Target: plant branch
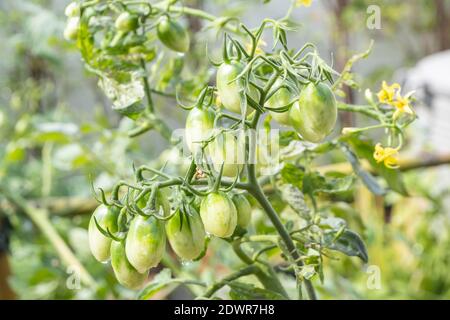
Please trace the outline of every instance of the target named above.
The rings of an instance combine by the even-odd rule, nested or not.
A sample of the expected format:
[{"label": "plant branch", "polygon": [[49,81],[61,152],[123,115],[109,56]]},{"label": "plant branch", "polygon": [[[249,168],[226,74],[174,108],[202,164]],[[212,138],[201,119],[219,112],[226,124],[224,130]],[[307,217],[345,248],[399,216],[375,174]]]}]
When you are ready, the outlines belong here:
[{"label": "plant branch", "polygon": [[255,261],[251,258],[242,250],[241,245],[241,241],[237,240],[232,243],[232,247],[235,253],[242,261],[248,265],[253,265],[257,266],[255,273],[255,275],[264,287],[268,290],[274,291],[289,299],[288,295],[281,283],[272,267],[268,264],[263,263]]},{"label": "plant branch", "polygon": [[360,113],[365,115],[376,120],[379,120],[379,115],[376,111],[372,110],[371,109],[370,105],[357,105],[347,104],[339,101],[337,105],[339,110]]},{"label": "plant branch", "polygon": [[256,265],[252,264],[242,269],[227,276],[220,281],[215,283],[209,287],[203,296],[207,298],[209,298],[216,292],[229,283],[235,280],[244,276],[246,276],[254,274],[258,271],[258,267]]}]

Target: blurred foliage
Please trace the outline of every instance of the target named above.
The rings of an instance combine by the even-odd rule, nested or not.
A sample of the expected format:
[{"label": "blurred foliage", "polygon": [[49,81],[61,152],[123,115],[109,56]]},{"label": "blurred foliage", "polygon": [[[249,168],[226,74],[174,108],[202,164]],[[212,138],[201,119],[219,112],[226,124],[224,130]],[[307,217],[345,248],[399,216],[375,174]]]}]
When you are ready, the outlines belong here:
[{"label": "blurred foliage", "polygon": [[[450,276],[448,272],[450,245],[449,186],[437,186],[434,182],[440,173],[449,172],[442,167],[425,171],[415,171],[405,175],[407,188],[412,193],[408,199],[393,195],[384,203],[363,189],[357,193],[355,209],[342,203],[336,211],[342,218],[361,213],[361,222],[354,225],[355,230],[365,234],[371,259],[364,274],[356,271],[361,267],[354,260],[346,259],[343,264],[332,262],[327,266],[335,271],[327,280],[322,290],[325,297],[338,296],[343,299],[448,299],[450,295]],[[374,279],[380,279],[379,287],[373,284]]]},{"label": "blurred foliage", "polygon": [[[61,39],[63,23],[47,1],[6,1],[1,4],[0,24],[5,51],[1,64],[0,120],[0,176],[2,188],[26,197],[31,200],[35,198],[74,196],[90,196],[89,177],[96,178],[96,184],[108,186],[109,180],[131,170],[128,166],[123,166],[134,143],[126,137],[127,123],[123,120],[117,129],[112,130],[113,126],[110,120],[100,112],[88,122],[79,122],[76,108],[70,108],[65,96],[66,91],[59,79],[68,70],[64,67],[67,46]],[[53,224],[72,248],[80,260],[99,282],[97,292],[90,289],[80,290],[68,290],[66,285],[67,271],[55,255],[54,248],[30,222],[23,212],[19,212],[10,207],[1,208],[0,214],[9,216],[13,229],[10,249],[13,274],[11,285],[20,298],[32,299],[49,298],[100,298],[120,296],[110,278],[86,251],[86,217],[81,216],[71,220],[52,218]]]}]

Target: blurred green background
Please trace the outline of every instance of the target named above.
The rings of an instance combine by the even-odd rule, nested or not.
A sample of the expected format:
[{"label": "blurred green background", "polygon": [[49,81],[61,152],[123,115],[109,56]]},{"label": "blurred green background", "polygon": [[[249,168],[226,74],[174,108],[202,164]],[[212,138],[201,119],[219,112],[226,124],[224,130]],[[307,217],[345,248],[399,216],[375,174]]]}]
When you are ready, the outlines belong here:
[{"label": "blurred green background", "polygon": [[[90,181],[107,190],[116,180],[132,175],[132,163],[144,163],[170,156],[161,138],[152,132],[134,139],[127,137],[133,122],[113,112],[107,99],[99,89],[95,78],[85,73],[78,51],[61,37],[65,23],[64,9],[68,0],[1,0],[0,8],[0,299],[101,299],[132,298],[136,294],[117,285],[110,269],[95,261],[88,249],[86,227],[89,217],[96,204],[91,193]],[[400,82],[407,89],[417,89],[419,121],[408,131],[407,151],[402,156],[409,159],[424,159],[424,164],[405,172],[405,181],[410,197],[404,197],[392,192],[384,199],[373,196],[361,185],[354,189],[350,202],[337,201],[332,209],[336,216],[345,218],[354,229],[364,236],[370,257],[368,266],[344,256],[326,261],[325,282],[315,281],[320,298],[353,299],[450,299],[450,169],[445,163],[450,162],[450,45],[450,0],[381,1],[351,0],[313,1],[311,8],[299,7],[292,16],[301,26],[299,31],[289,35],[289,43],[299,48],[307,41],[317,43],[322,55],[340,72],[349,56],[366,49],[371,39],[376,40],[371,56],[354,66],[359,86],[348,90],[346,100],[357,103],[355,96],[363,96],[361,88],[370,88],[376,93],[382,80]],[[287,9],[289,1],[273,0],[265,4],[261,1],[189,0],[185,4],[223,15],[238,16],[252,28],[264,17],[280,18]],[[204,277],[211,279],[219,274],[226,274],[235,263],[219,241],[212,241],[207,257],[200,262],[181,265],[181,269],[201,271]],[[202,47],[198,46],[181,75],[188,80],[196,72],[205,77],[210,76]],[[157,100],[158,106],[173,128],[182,126],[185,113],[171,100],[169,104]],[[380,9],[381,27],[369,29],[366,20],[371,17],[370,4]],[[160,293],[156,298],[190,297],[182,288],[171,288]],[[345,114],[341,118],[341,126],[349,126],[364,120]],[[254,228],[263,228],[270,223],[255,211]],[[191,32],[203,35],[198,21],[190,21]]]}]

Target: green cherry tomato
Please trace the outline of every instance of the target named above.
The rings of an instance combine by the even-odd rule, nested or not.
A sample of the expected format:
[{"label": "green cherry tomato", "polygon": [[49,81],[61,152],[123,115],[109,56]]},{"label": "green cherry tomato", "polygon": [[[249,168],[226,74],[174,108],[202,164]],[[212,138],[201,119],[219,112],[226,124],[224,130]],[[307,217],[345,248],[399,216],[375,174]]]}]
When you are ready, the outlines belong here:
[{"label": "green cherry tomato", "polygon": [[104,236],[98,229],[95,223],[94,216],[100,226],[105,230],[109,229],[110,233],[114,233],[118,231],[117,223],[117,219],[119,215],[120,210],[115,207],[109,207],[101,203],[96,209],[92,215],[89,223],[88,232],[89,243],[90,249],[94,257],[100,262],[106,262],[110,257],[111,238]]},{"label": "green cherry tomato", "polygon": [[131,221],[126,239],[125,249],[127,258],[132,266],[141,273],[145,272],[149,269],[156,266],[161,260],[165,250],[166,238],[164,227],[164,222],[153,217],[137,216]]},{"label": "green cherry tomato", "polygon": [[216,138],[209,146],[207,150],[211,157],[215,170],[219,171],[222,164],[224,164],[223,171],[223,175],[227,177],[235,177],[242,169],[243,165],[245,162],[245,144],[241,136],[236,136],[231,133],[225,133],[216,137]]},{"label": "green cherry tomato", "polygon": [[209,233],[218,237],[225,238],[232,235],[237,225],[237,211],[234,204],[227,194],[221,191],[219,191],[210,194],[205,197],[201,204],[200,213],[206,231]]},{"label": "green cherry tomato", "polygon": [[189,113],[186,122],[186,130],[185,134],[187,146],[192,153],[198,152],[201,148],[201,144],[200,142],[208,138],[214,126],[215,115],[213,111],[209,109],[194,107]]},{"label": "green cherry tomato", "polygon": [[[282,87],[274,93],[266,103],[267,107],[274,109],[282,108],[288,106],[292,106],[295,95],[289,91],[286,87]],[[270,113],[275,120],[279,123],[286,126],[290,125],[289,110],[281,113],[280,112],[270,111]],[[278,86],[282,84],[282,80],[277,80],[274,86]]]},{"label": "green cherry tomato", "polygon": [[205,247],[206,233],[200,215],[193,209],[193,215],[186,214],[178,210],[172,218],[166,223],[166,229],[167,237],[172,248],[177,255],[182,259],[188,261],[192,260],[200,256]]},{"label": "green cherry tomato", "polygon": [[327,85],[322,83],[316,84],[310,83],[301,92],[298,103],[293,105],[290,112],[291,123],[296,130],[305,140],[316,143],[321,141],[330,134],[334,127],[337,119],[337,106],[335,97],[332,91]]},{"label": "green cherry tomato", "polygon": [[[240,80],[235,78],[242,72],[244,68],[242,64],[233,60],[232,62],[228,63],[222,63],[217,72],[216,79],[216,83],[218,91],[218,97],[225,109],[237,113],[241,114],[240,92],[242,88],[240,84]],[[256,101],[258,95],[256,90],[252,87],[249,94]],[[251,112],[251,107],[247,106],[247,113]]]},{"label": "green cherry tomato", "polygon": [[139,24],[138,21],[138,17],[126,11],[124,12],[123,12],[117,17],[115,21],[115,25],[116,29],[122,32],[128,32],[136,30]]},{"label": "green cherry tomato", "polygon": [[119,283],[126,287],[130,289],[137,289],[142,286],[147,278],[147,273],[141,273],[136,270],[130,263],[127,259],[125,251],[125,245],[123,241],[112,241],[111,246],[111,264],[115,275]]},{"label": "green cherry tomato", "polygon": [[159,21],[157,27],[157,34],[159,39],[165,46],[174,51],[183,53],[188,52],[190,44],[190,40],[189,35],[187,31],[182,25],[166,16],[162,16]]},{"label": "green cherry tomato", "polygon": [[251,213],[252,209],[250,204],[246,197],[241,194],[237,194],[232,197],[232,200],[237,210],[237,223],[240,227],[245,228],[247,228],[250,222],[251,218]]}]

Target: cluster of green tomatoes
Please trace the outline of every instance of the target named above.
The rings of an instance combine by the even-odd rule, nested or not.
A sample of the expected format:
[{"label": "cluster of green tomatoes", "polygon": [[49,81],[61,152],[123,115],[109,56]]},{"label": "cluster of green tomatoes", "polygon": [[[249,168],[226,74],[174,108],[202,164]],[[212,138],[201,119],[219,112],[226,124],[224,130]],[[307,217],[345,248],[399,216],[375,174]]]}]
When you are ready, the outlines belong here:
[{"label": "cluster of green tomatoes", "polygon": [[[89,223],[89,241],[91,252],[97,260],[104,263],[110,260],[117,280],[123,285],[133,289],[141,287],[147,278],[148,270],[158,265],[166,251],[166,241],[170,243],[171,248],[182,261],[190,261],[199,259],[204,255],[206,248],[208,235],[224,238],[230,237],[237,227],[246,228],[250,222],[251,206],[245,195],[236,193],[231,197],[223,191],[212,192],[200,201],[193,201],[189,204],[179,202],[178,207],[173,208],[163,190],[156,192],[155,202],[157,213],[152,215],[143,214],[150,196],[142,197],[136,204],[134,210],[129,207],[121,209],[113,204],[101,204],[94,212]],[[119,232],[121,225],[125,225],[126,232]],[[140,214],[133,214],[129,212],[135,210]]]},{"label": "cluster of green tomatoes", "polygon": [[[249,60],[256,61],[253,57],[242,59],[242,55],[236,53],[245,49],[235,44],[228,47],[225,43],[224,58],[217,71],[216,86],[204,89],[195,104],[190,109],[186,123],[185,140],[194,160],[185,179],[161,174],[154,179],[147,180],[139,177],[136,185],[128,185],[128,193],[119,196],[119,192],[113,192],[112,201],[107,201],[103,196],[102,203],[92,215],[89,226],[89,244],[93,255],[100,262],[110,261],[116,277],[121,284],[130,288],[138,288],[146,281],[148,271],[159,264],[166,250],[167,240],[176,255],[183,261],[199,260],[205,253],[209,236],[230,239],[237,231],[247,229],[251,219],[251,206],[245,193],[236,192],[234,185],[243,175],[247,158],[243,163],[228,154],[248,156],[249,152],[247,143],[236,138],[234,132],[239,128],[249,129],[262,113],[269,112],[280,125],[293,127],[303,140],[318,143],[327,137],[334,128],[337,117],[337,105],[333,92],[320,75],[315,75],[312,65],[302,61],[291,63],[305,72],[298,76],[291,72],[288,78],[279,60],[270,57],[260,59],[276,66],[276,78],[257,72],[258,66],[264,69],[268,65],[254,63],[255,71],[250,73]],[[188,32],[167,14],[160,14],[156,26],[157,36],[166,47],[174,51],[184,53],[189,50],[190,41]],[[117,42],[126,35],[135,31],[141,24],[140,16],[125,10],[117,16],[114,23],[116,31],[111,43]],[[78,38],[80,9],[78,3],[71,3],[65,11],[69,18],[64,34],[67,39],[74,40]],[[225,189],[221,188],[221,177],[235,177],[235,182]],[[235,123],[230,126],[221,128],[218,115],[223,116]],[[206,191],[194,188],[200,180],[210,187]],[[211,107],[213,103],[217,105],[216,109]],[[171,196],[166,194],[170,188]]]},{"label": "cluster of green tomatoes", "polygon": [[[170,49],[183,54],[189,50],[190,40],[187,30],[180,24],[176,21],[170,18],[169,15],[162,15],[158,20],[156,27],[157,36],[162,43]],[[128,11],[124,11],[115,18],[114,25],[116,32],[113,39],[109,39],[108,45],[113,47],[119,43],[126,35],[137,30],[140,25],[139,21],[140,17],[139,15]],[[69,41],[73,41],[77,40],[80,24],[80,20],[81,8],[79,2],[72,2],[65,8],[65,14],[68,18],[64,32],[64,38]],[[139,49],[139,45],[132,48],[135,50]],[[85,15],[89,15],[89,13],[84,13]]]}]

